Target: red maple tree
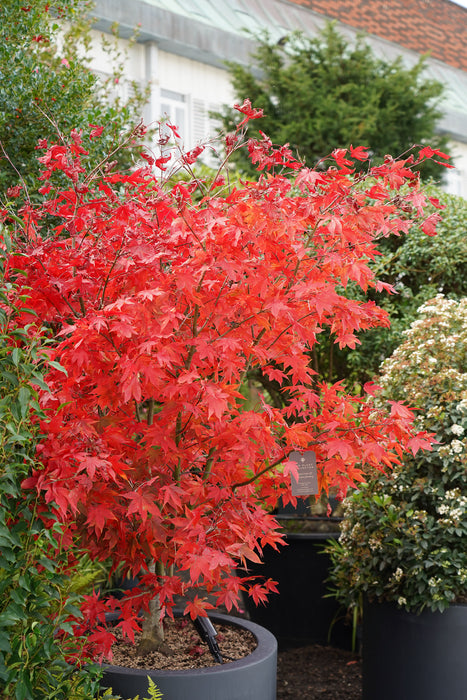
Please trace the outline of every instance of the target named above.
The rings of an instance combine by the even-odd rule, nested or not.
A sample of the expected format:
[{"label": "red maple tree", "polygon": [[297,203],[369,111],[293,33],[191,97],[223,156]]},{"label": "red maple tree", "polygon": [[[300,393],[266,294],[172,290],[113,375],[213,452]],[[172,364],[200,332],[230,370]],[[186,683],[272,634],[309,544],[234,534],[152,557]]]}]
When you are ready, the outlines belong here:
[{"label": "red maple tree", "polygon": [[[56,339],[50,351],[49,390],[41,389],[41,403],[47,414],[36,468],[23,487],[36,489],[56,507],[59,518],[92,556],[140,577],[140,585],[120,602],[123,630],[132,638],[141,608],[151,611],[143,636],[160,644],[160,616],[171,612],[175,595],[197,585],[230,610],[242,589],[261,602],[275,585],[235,576],[235,566],[260,558],[264,545],[278,546],[282,539],[271,511],[280,497],[290,502],[290,451],[315,451],[321,489],[337,488],[341,495],[370,469],[385,469],[398,462],[404,450],[430,446],[429,436],[414,433],[411,412],[395,404],[382,410],[372,401],[373,385],[362,395],[351,395],[344,386],[322,383],[310,366],[310,353],[326,327],[341,347],[358,344],[357,332],[388,323],[387,314],[373,302],[358,302],[344,295],[348,284],[383,290],[368,264],[377,254],[378,238],[406,233],[414,220],[423,220],[426,200],[413,169],[418,157],[392,160],[354,176],[353,161],[366,159],[365,149],[337,150],[313,171],[295,160],[286,146],[275,148],[263,134],[260,143],[244,139],[244,123],[261,115],[245,100],[242,125],[226,139],[226,152],[246,146],[261,175],[227,190],[221,170],[210,184],[195,177],[191,166],[203,148],[179,155],[177,163],[189,173],[188,181],[173,179],[174,156],[165,144],[160,158],[145,153],[147,164],[128,173],[114,172],[107,166],[85,172],[86,139],[100,137],[94,126],[88,136],[73,131],[69,142],[44,147],[41,201],[25,205],[16,218],[3,211],[4,219],[16,236],[8,274],[21,286],[16,304],[25,307],[16,322]],[[244,400],[249,377],[256,369],[288,396],[283,407],[272,406],[261,392],[253,409]],[[108,605],[94,595],[85,599],[85,621],[99,622]],[[192,616],[205,614],[212,605],[202,593],[186,606]],[[109,636],[98,624],[89,640],[108,650]],[[69,186],[56,189],[52,182],[56,170],[69,179]],[[423,224],[431,234],[435,215]]]}]

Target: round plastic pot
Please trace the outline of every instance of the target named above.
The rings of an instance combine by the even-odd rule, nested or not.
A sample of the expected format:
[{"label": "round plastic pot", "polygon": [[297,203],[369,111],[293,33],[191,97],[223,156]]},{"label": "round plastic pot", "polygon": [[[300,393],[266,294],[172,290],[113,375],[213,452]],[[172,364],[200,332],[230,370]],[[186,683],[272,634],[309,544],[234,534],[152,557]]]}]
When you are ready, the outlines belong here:
[{"label": "round plastic pot", "polygon": [[214,613],[209,616],[214,624],[228,624],[248,630],[253,633],[257,640],[257,647],[250,655],[239,660],[210,667],[176,671],[135,669],[103,664],[104,674],[100,685],[105,688],[111,688],[114,693],[126,699],[134,698],[138,693],[141,699],[148,696],[148,676],[154,681],[163,695],[164,700],[242,700],[276,700],[277,650],[277,641],[271,633],[257,624],[231,616]]},{"label": "round plastic pot", "polygon": [[424,611],[418,615],[409,613],[389,603],[365,603],[363,615],[363,700],[415,700],[419,698],[425,700],[465,700],[467,696],[467,665],[465,661],[465,654],[467,647],[467,605],[453,605],[443,612]]},{"label": "round plastic pot", "polygon": [[328,577],[331,563],[330,556],[321,551],[328,540],[338,537],[338,533],[287,533],[286,538],[287,546],[281,547],[279,551],[267,546],[264,551],[262,564],[249,563],[249,574],[262,576],[277,581],[279,593],[270,595],[266,604],[255,606],[251,598],[245,596],[245,603],[251,619],[269,630],[276,636],[280,650],[316,643],[325,645],[330,642],[333,646],[351,649],[351,628],[341,620],[342,611],[334,598],[324,597],[328,593],[326,581]]}]

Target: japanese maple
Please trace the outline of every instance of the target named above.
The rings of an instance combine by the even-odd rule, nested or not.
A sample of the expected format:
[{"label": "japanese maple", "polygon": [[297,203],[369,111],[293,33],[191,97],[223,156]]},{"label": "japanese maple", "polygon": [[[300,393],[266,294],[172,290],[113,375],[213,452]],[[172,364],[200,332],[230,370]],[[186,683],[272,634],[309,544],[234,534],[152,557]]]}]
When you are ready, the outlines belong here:
[{"label": "japanese maple", "polygon": [[[373,385],[354,395],[341,384],[322,383],[310,366],[310,352],[327,326],[341,347],[358,344],[357,332],[389,323],[385,312],[374,303],[357,302],[343,294],[350,282],[364,289],[383,289],[368,264],[377,254],[378,238],[406,233],[414,220],[422,220],[426,200],[412,167],[427,155],[426,151],[354,174],[353,160],[366,160],[365,149],[337,150],[313,171],[295,160],[286,145],[276,149],[263,133],[260,141],[247,141],[242,130],[248,121],[261,115],[245,100],[242,125],[226,138],[226,153],[246,147],[259,172],[258,180],[227,189],[222,169],[210,184],[194,177],[192,165],[202,150],[169,152],[165,137],[161,156],[145,152],[146,164],[128,173],[114,172],[105,164],[89,173],[83,165],[87,139],[100,137],[94,126],[89,135],[74,131],[69,141],[44,147],[41,201],[26,206],[8,225],[15,233],[14,253],[10,257],[10,274],[20,287],[18,322],[37,334],[47,332],[55,337],[47,379],[49,390],[41,389],[41,403],[50,420],[44,423],[36,470],[23,487],[37,489],[48,503],[54,503],[61,521],[94,559],[111,560],[113,567],[140,577],[140,585],[121,601],[121,628],[133,639],[140,609],[149,610],[143,630],[144,647],[161,643],[159,619],[172,611],[174,597],[197,585],[230,610],[243,590],[262,602],[275,582],[236,577],[235,567],[260,559],[264,545],[278,546],[283,541],[271,512],[280,497],[290,502],[291,451],[315,451],[321,489],[335,488],[342,495],[369,470],[392,468],[404,452],[430,446],[430,436],[414,432],[411,411],[395,403],[384,410],[372,404]],[[253,410],[245,399],[245,387],[255,369],[287,396],[282,409],[271,405],[261,392]],[[100,623],[111,604],[91,595],[85,603],[85,622]],[[206,614],[212,605],[201,592],[185,608],[193,616]],[[112,637],[98,624],[89,640],[107,649]],[[55,169],[69,176],[70,188],[57,191],[52,184]],[[177,167],[186,168],[188,181],[172,177]],[[438,215],[423,223],[429,234]]]}]

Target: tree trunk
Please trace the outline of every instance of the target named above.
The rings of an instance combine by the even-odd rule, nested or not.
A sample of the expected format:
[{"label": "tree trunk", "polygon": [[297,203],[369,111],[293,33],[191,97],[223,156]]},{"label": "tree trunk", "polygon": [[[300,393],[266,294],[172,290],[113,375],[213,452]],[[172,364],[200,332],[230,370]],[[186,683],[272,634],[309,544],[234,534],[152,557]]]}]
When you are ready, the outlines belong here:
[{"label": "tree trunk", "polygon": [[[172,651],[165,641],[164,631],[163,626],[160,620],[160,600],[158,594],[150,601],[148,613],[144,617],[142,628],[142,636],[137,648],[137,652],[140,656],[144,656],[154,651],[158,651],[167,655],[172,655]],[[151,563],[148,568],[152,573],[156,573],[156,563]]]}]

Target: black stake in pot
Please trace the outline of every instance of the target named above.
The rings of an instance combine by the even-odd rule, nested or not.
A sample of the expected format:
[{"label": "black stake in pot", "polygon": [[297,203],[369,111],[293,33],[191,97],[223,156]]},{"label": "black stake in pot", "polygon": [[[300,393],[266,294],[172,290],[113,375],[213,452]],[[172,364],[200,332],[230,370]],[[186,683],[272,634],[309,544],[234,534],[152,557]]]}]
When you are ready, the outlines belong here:
[{"label": "black stake in pot", "polygon": [[216,662],[223,664],[223,659],[216,640],[217,633],[211,621],[208,617],[197,617],[192,621],[199,635],[204,642],[206,642],[213,657]]}]

